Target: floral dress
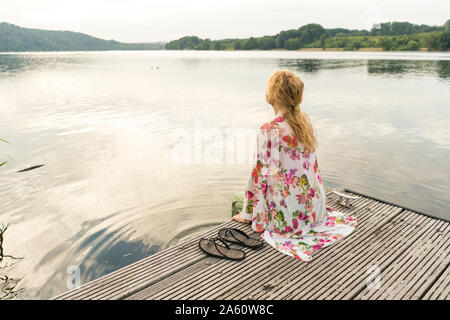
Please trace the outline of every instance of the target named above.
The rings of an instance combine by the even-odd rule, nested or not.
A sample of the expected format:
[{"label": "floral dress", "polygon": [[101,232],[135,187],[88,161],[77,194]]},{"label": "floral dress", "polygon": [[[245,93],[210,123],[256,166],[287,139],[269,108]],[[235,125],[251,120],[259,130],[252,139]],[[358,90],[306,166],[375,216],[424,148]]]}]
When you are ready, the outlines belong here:
[{"label": "floral dress", "polygon": [[244,197],[243,207],[241,214],[243,218],[252,221],[252,229],[260,233],[264,240],[278,250],[283,253],[304,261],[310,261],[312,253],[335,242],[351,233],[356,226],[356,219],[326,206],[326,196],[322,183],[322,178],[319,171],[316,153],[306,153],[282,114],[278,113],[273,121],[268,122],[262,125],[258,133],[255,161]]}]

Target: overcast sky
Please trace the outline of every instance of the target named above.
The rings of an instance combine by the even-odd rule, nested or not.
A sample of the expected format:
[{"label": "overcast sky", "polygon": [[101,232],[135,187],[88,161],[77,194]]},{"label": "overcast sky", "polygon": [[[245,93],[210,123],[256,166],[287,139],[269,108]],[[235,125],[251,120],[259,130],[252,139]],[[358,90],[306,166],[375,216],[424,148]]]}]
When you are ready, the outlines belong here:
[{"label": "overcast sky", "polygon": [[24,27],[57,30],[68,30],[81,32],[105,39],[113,39],[125,42],[139,42],[170,41],[186,35],[196,35],[202,38],[219,39],[269,35],[273,35],[282,30],[297,28],[308,23],[318,23],[327,28],[340,27],[355,29],[370,29],[373,23],[391,21],[407,21],[417,24],[442,25],[450,16],[450,0],[444,0],[313,0],[138,0],[0,0],[0,22],[8,22]]}]

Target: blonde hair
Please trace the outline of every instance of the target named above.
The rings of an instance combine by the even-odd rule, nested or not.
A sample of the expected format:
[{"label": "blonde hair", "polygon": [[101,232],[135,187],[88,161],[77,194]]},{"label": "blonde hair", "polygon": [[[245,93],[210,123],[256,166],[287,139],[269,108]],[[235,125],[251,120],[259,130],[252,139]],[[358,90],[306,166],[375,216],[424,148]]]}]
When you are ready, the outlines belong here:
[{"label": "blonde hair", "polygon": [[315,151],[318,145],[313,128],[308,116],[304,112],[300,110],[300,104],[303,99],[303,95],[304,83],[300,78],[291,71],[287,70],[280,70],[273,73],[269,80],[268,87],[268,92],[270,97],[282,111],[283,117],[289,124],[297,138],[302,144],[306,153]]}]

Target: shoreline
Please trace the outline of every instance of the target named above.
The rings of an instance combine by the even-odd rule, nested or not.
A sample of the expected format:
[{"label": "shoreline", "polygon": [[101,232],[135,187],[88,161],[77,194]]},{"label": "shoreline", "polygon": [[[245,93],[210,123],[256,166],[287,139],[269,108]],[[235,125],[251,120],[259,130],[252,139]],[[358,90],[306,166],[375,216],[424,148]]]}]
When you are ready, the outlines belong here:
[{"label": "shoreline", "polygon": [[153,49],[116,49],[94,50],[72,50],[68,51],[66,50],[44,51],[0,51],[0,55],[5,54],[16,54],[39,53],[53,53],[76,52],[88,52],[129,51],[131,52],[136,51],[202,51],[215,51],[219,52],[224,51],[228,52],[233,51],[240,51],[238,52],[247,51],[251,52],[255,51],[268,52],[274,51],[293,52],[389,52],[387,53],[396,52],[412,52],[423,53],[427,52],[432,53],[446,53],[450,52],[450,49],[443,51],[432,51],[427,48],[421,48],[418,50],[413,51],[397,50],[390,50],[386,51],[381,48],[362,48],[355,50],[344,50],[344,48],[302,48],[294,50],[288,50],[284,48],[274,48],[276,49],[260,50],[262,49],[242,50],[232,50],[228,49],[222,50],[183,50]]},{"label": "shoreline", "polygon": [[344,48],[324,48],[326,49],[318,48],[302,48],[294,50],[289,50],[282,48],[273,49],[265,50],[256,49],[254,50],[227,50],[230,51],[295,51],[313,52],[332,51],[336,51],[359,52],[449,52],[450,50],[449,48],[447,51],[431,51],[427,49],[429,48],[421,48],[418,50],[413,51],[397,50],[384,50],[381,48],[374,47],[370,48],[362,48],[355,50],[344,50]]}]

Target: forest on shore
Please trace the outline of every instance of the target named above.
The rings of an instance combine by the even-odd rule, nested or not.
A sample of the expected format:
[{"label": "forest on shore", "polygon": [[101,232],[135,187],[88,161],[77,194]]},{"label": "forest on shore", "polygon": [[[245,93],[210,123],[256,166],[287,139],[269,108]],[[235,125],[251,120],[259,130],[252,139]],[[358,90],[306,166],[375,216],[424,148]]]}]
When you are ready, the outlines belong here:
[{"label": "forest on shore", "polygon": [[447,51],[450,46],[450,18],[443,26],[418,25],[407,22],[387,22],[374,25],[371,30],[353,30],[342,28],[333,28],[327,29],[319,24],[308,24],[295,29],[282,31],[275,35],[269,35],[261,37],[253,37],[241,39],[228,39],[218,40],[202,39],[196,36],[187,36],[168,42],[165,46],[165,50],[271,50],[275,49],[296,50],[303,48],[341,48],[345,50],[357,50],[363,48],[380,48],[386,51],[416,51],[426,47],[429,51]]},{"label": "forest on shore", "polygon": [[450,46],[450,19],[442,26],[417,25],[407,22],[387,22],[376,25],[370,30],[353,30],[342,28],[333,28],[327,29],[319,24],[308,24],[295,29],[282,31],[275,35],[237,39],[228,39],[218,40],[202,39],[196,36],[187,36],[169,42],[139,43],[125,43],[112,40],[105,40],[78,32],[45,30],[24,28],[5,22],[0,23],[0,52],[51,51],[139,50],[278,50],[296,50],[304,48],[340,48],[344,50],[356,50],[364,48],[379,48],[386,51],[415,51],[425,48],[431,51],[447,51]]},{"label": "forest on shore", "polygon": [[164,42],[146,43],[124,43],[113,40],[106,40],[94,37],[83,33],[68,31],[59,31],[23,28],[13,24],[2,22],[0,25],[0,52],[14,52],[37,51],[78,51],[113,50],[159,50],[164,49]]}]

